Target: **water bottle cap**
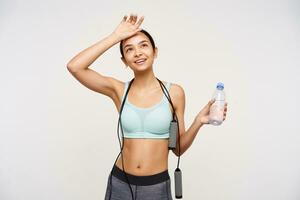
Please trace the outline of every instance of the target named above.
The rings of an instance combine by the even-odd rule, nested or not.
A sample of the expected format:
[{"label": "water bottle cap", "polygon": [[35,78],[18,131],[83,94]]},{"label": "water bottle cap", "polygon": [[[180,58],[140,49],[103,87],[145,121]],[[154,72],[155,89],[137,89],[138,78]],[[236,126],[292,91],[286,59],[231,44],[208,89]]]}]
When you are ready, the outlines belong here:
[{"label": "water bottle cap", "polygon": [[224,84],[220,82],[218,83],[217,84],[216,88],[220,90],[223,90],[224,88]]}]

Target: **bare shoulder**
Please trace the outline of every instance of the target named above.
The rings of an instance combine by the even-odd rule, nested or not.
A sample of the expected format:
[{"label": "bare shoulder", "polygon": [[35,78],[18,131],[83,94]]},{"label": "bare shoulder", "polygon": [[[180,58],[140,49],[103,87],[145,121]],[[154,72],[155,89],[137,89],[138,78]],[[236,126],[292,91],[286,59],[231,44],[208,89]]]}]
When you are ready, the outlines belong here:
[{"label": "bare shoulder", "polygon": [[181,85],[174,83],[172,83],[170,89],[170,93],[171,97],[173,96],[175,98],[183,98],[185,94],[183,87]]},{"label": "bare shoulder", "polygon": [[184,88],[180,85],[176,83],[172,83],[170,89],[170,94],[171,98],[174,102],[175,106],[174,104],[175,108],[176,108],[181,105],[181,106],[183,105],[184,107],[185,101],[185,93]]}]

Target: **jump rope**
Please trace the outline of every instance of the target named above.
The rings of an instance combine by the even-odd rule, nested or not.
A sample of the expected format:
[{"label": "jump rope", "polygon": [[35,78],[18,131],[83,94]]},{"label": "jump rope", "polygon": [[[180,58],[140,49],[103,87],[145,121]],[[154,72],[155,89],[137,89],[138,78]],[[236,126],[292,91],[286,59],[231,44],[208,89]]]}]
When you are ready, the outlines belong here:
[{"label": "jump rope", "polygon": [[[159,81],[161,89],[168,100],[172,107],[173,112],[172,113],[172,121],[170,122],[169,133],[169,143],[168,148],[169,150],[176,149],[177,142],[177,138],[178,138],[179,148],[178,146],[179,154],[177,163],[177,167],[174,172],[175,182],[175,195],[176,199],[181,199],[182,197],[182,175],[181,171],[179,167],[180,159],[180,143],[179,128],[178,119],[169,93],[164,84],[157,78],[155,78]],[[122,152],[124,145],[124,136],[121,118],[122,111],[130,88],[134,80],[134,77],[130,82],[127,90],[123,100],[121,106],[119,113],[118,126],[117,128],[118,138],[120,146],[120,151],[114,163],[114,166],[117,161],[119,157]],[[133,193],[127,174],[125,170],[124,165],[123,154],[122,156],[122,168],[132,195],[132,200],[135,200]],[[110,189],[109,200],[111,199],[112,189],[112,170],[110,173]],[[122,145],[119,135],[119,128],[121,124],[122,141]],[[165,92],[165,91],[167,91],[167,96]]]}]

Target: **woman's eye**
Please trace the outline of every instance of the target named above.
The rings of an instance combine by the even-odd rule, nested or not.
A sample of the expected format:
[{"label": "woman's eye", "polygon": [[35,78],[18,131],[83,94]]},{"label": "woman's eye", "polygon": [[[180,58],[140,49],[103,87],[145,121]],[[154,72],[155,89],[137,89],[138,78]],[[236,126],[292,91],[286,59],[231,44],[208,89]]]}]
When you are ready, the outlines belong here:
[{"label": "woman's eye", "polygon": [[129,48],[125,51],[127,52],[133,49],[131,48]]},{"label": "woman's eye", "polygon": [[147,44],[142,44],[143,47],[148,46]]}]

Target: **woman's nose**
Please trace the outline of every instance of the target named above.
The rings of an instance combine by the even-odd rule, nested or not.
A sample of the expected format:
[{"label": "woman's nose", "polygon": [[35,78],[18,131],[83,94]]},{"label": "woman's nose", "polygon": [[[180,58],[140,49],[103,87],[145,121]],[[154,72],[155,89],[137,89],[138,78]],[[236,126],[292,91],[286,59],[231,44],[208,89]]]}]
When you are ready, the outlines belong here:
[{"label": "woman's nose", "polygon": [[135,52],[135,56],[140,56],[142,54],[140,50],[137,48]]}]

